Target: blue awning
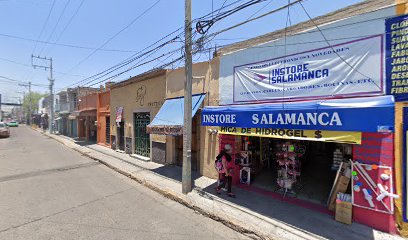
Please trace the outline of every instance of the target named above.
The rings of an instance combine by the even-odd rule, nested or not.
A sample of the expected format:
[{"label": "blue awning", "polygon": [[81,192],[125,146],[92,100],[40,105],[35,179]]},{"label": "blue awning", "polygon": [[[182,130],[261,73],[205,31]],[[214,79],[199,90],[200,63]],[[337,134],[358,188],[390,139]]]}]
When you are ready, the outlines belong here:
[{"label": "blue awning", "polygon": [[260,104],[237,105],[214,107],[205,107],[202,112],[202,125],[207,126],[236,127],[243,128],[276,128],[291,129],[345,131],[374,132],[393,131],[394,125],[394,100],[393,96],[381,96],[373,97],[341,99],[288,103]]},{"label": "blue awning", "polygon": [[[184,97],[179,97],[177,98],[167,99],[151,123],[147,127],[147,132],[155,134],[174,135],[178,135],[182,134],[182,127],[184,124]],[[192,118],[194,116],[201,105],[204,99],[206,94],[197,94],[192,96]]]}]

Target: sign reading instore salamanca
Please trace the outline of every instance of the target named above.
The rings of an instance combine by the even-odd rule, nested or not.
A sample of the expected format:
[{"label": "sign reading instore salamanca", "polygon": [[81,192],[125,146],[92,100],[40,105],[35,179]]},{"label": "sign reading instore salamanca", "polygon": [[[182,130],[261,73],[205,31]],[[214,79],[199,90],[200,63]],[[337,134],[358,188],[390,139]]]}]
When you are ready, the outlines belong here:
[{"label": "sign reading instore salamanca", "polygon": [[[383,56],[383,35],[374,35],[368,37],[334,45],[306,51],[259,62],[235,66],[233,72],[233,88],[222,89],[221,98],[232,91],[233,103],[242,103],[246,102],[299,100],[357,96],[378,95],[384,93],[383,84],[383,66],[382,62]],[[353,68],[349,67],[348,62],[357,63]]]},{"label": "sign reading instore salamanca", "polygon": [[383,96],[375,98],[345,99],[295,103],[275,104],[259,104],[207,107],[202,110],[202,125],[207,126],[231,127],[242,128],[262,128],[285,129],[314,130],[364,132],[376,132],[393,131],[394,119],[394,104],[392,96]]}]

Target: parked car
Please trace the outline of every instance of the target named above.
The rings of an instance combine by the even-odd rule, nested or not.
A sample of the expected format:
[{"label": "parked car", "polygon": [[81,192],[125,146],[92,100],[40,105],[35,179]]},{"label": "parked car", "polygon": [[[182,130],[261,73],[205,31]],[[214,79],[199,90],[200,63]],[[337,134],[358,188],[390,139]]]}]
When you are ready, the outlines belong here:
[{"label": "parked car", "polygon": [[7,126],[12,127],[18,127],[18,123],[15,121],[11,121],[7,123]]},{"label": "parked car", "polygon": [[0,137],[9,137],[10,135],[10,130],[9,128],[5,123],[1,122],[0,123]]}]

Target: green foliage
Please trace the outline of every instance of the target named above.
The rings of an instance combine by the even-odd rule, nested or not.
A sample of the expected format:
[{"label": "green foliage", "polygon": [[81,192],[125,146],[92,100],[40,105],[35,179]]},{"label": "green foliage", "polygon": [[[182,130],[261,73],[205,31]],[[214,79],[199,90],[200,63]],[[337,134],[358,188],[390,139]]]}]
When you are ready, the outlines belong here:
[{"label": "green foliage", "polygon": [[23,105],[24,112],[28,113],[30,108],[30,101],[31,103],[31,109],[32,113],[34,113],[38,112],[38,103],[41,98],[47,96],[47,94],[43,94],[38,92],[31,92],[31,96],[30,94],[26,94],[23,100],[22,106]]}]

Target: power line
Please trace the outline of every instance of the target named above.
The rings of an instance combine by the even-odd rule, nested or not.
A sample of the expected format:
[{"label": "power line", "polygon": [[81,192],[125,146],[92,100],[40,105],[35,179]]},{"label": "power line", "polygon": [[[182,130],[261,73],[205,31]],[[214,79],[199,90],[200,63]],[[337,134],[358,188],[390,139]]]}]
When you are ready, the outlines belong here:
[{"label": "power line", "polygon": [[[51,7],[47,16],[46,21],[45,21],[38,37],[37,40],[40,40],[43,33],[45,29],[46,25],[47,25],[52,12],[55,5],[55,1],[57,0],[53,0]],[[32,52],[34,53],[36,49],[37,45],[37,41]]]},{"label": "power line", "polygon": [[213,17],[209,20],[199,20],[196,24],[196,31],[200,33],[201,34],[206,34],[208,31],[213,25],[215,23],[235,13],[253,5],[256,4],[263,2],[268,0],[251,0],[238,6],[232,9],[219,13]]},{"label": "power line", "polygon": [[[53,36],[55,31],[61,20],[61,19],[65,12],[70,2],[70,0],[67,0],[61,13],[59,16],[59,17],[51,32],[51,33],[47,39],[46,42],[49,42],[52,37]],[[41,52],[37,55],[41,55],[43,51],[47,46],[47,44],[45,44],[40,51]]]},{"label": "power line", "polygon": [[165,54],[164,54],[160,56],[147,61],[143,62],[142,61],[151,56],[153,53],[152,54],[147,56],[143,59],[140,61],[135,65],[129,68],[128,69],[114,75],[110,77],[106,78],[91,85],[88,87],[96,85],[103,82],[113,79],[130,71],[134,69],[147,64],[155,61],[171,53],[172,52]]},{"label": "power line", "polygon": [[[27,84],[27,82],[22,81],[9,78],[8,77],[0,76],[0,82],[14,83],[17,84]],[[42,87],[47,88],[48,86],[49,85],[39,84],[30,84],[33,86]]]},{"label": "power line", "polygon": [[[73,48],[91,50],[95,50],[98,48],[95,48],[83,46],[69,44],[65,44],[61,43],[53,42],[38,40],[33,39],[19,36],[12,35],[8,34],[0,33],[0,36],[27,41],[44,44],[50,45],[54,45],[59,46]],[[114,49],[110,49],[100,48],[102,49],[98,49],[98,51],[117,52],[135,52],[137,51],[131,50],[124,50]]]},{"label": "power line", "polygon": [[140,14],[124,27],[119,31],[105,41],[101,46],[94,50],[88,55],[71,68],[68,72],[70,72],[77,67],[83,63],[96,53],[98,51],[105,46],[111,41],[124,31],[134,24],[134,23],[148,12],[160,2],[162,0],[157,0],[155,3],[145,10]]},{"label": "power line", "polygon": [[232,26],[216,32],[208,35],[211,36],[215,36],[227,31],[231,30],[237,27],[241,26],[245,24],[259,19],[266,16],[277,12],[287,8],[301,2],[302,0],[297,0],[290,3],[280,7],[268,12],[257,17],[253,18],[247,20]]},{"label": "power line", "polygon": [[251,19],[253,17],[264,9],[271,4],[273,0],[269,0],[269,2],[262,7],[260,9],[255,12],[249,17],[248,18],[247,20]]},{"label": "power line", "polygon": [[63,29],[60,33],[58,37],[56,39],[55,43],[58,42],[69,26],[78,13],[82,6],[85,0],[82,0],[78,7],[77,8],[74,13],[69,20]]},{"label": "power line", "polygon": [[[93,82],[99,79],[112,73],[120,68],[121,68],[128,65],[137,60],[145,56],[146,56],[146,54],[150,54],[147,57],[151,56],[152,55],[169,43],[170,42],[167,42],[145,53],[139,55],[130,60],[125,63],[121,64],[121,66],[114,68],[114,69],[107,72],[106,72],[98,77],[85,83],[82,84],[85,85]],[[178,50],[178,49],[174,51],[171,52],[179,51]],[[145,59],[146,57],[144,58]]]},{"label": "power line", "polygon": [[[318,30],[325,41],[332,50],[339,58],[340,59],[354,71],[355,71],[365,77],[365,78],[372,79],[372,78],[363,73],[357,69],[344,59],[334,48],[330,43],[323,32],[320,28],[314,21],[302,3],[300,1],[300,4],[302,8],[310,20],[316,28]],[[377,88],[381,90],[382,89],[378,84],[373,81],[371,81]]]},{"label": "power line", "polygon": [[[155,42],[147,47],[134,54],[128,58],[117,64],[103,71],[93,75],[85,79],[79,81],[68,86],[66,87],[74,86],[72,85],[80,84],[85,81],[91,79],[107,72],[113,69],[117,70],[118,69],[128,64],[136,55],[141,53],[146,50],[160,42],[170,36],[174,34],[183,29],[183,27],[181,27],[176,30],[168,34]],[[213,12],[217,11],[218,13],[223,9],[233,5],[239,2],[244,1],[242,0],[238,0],[234,2],[227,5],[225,5],[226,1],[224,3],[221,7],[222,8],[217,9]],[[197,21],[211,15],[211,13],[209,13],[195,20],[192,22]],[[175,38],[181,37],[184,33],[184,31],[175,36],[177,37]]]},{"label": "power line", "polygon": [[[26,67],[32,68],[32,66],[28,64],[23,63],[13,60],[0,57],[0,60],[3,61],[9,62],[14,64]],[[75,74],[71,74],[63,72],[58,71],[54,71],[54,72],[62,75],[66,75],[78,77],[84,77],[86,76]]]},{"label": "power line", "polygon": [[[139,58],[137,57],[135,58],[136,55],[141,54],[147,54],[145,53],[141,53],[144,51],[155,45],[165,39],[178,32],[184,28],[182,27],[178,28],[178,29],[163,37],[154,43],[145,48],[119,63],[103,71],[93,75],[87,78],[83,79],[68,86],[67,87],[73,86],[84,82],[93,78],[97,78],[92,81],[94,81],[123,67],[127,65],[137,59]],[[227,8],[240,2],[244,0],[238,0],[226,5],[225,6],[226,0],[221,8],[217,9],[211,13],[209,13],[192,21],[197,21],[201,19],[204,19],[209,16],[214,12],[217,11],[218,13],[223,9]],[[180,38],[184,33],[184,31],[175,36],[177,37],[175,38]],[[174,40],[175,41],[174,37],[170,42]],[[167,43],[169,42],[168,40]],[[150,49],[149,52],[151,51]]]}]

